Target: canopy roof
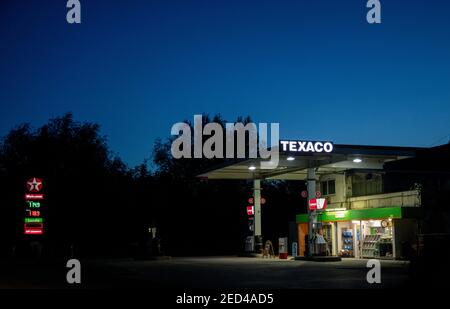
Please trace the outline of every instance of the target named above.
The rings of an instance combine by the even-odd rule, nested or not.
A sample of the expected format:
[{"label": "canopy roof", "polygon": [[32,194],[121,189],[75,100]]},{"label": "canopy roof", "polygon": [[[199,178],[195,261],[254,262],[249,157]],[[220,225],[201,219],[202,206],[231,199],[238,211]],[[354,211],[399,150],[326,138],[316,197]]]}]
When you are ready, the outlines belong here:
[{"label": "canopy roof", "polygon": [[[252,159],[243,159],[225,163],[199,175],[199,177],[204,177],[210,179],[273,179],[296,180],[306,180],[307,168],[316,168],[316,174],[320,175],[341,172],[351,170],[382,170],[384,163],[397,160],[414,157],[417,151],[424,148],[412,147],[378,146],[354,145],[344,145],[334,144],[333,151],[328,153],[323,152],[317,153],[281,152],[278,165],[275,169],[261,169],[260,162],[265,160],[260,158]],[[354,162],[354,159],[361,159],[361,162]],[[250,166],[255,166],[254,170],[249,169]],[[294,160],[288,160],[289,157],[294,158]]]}]

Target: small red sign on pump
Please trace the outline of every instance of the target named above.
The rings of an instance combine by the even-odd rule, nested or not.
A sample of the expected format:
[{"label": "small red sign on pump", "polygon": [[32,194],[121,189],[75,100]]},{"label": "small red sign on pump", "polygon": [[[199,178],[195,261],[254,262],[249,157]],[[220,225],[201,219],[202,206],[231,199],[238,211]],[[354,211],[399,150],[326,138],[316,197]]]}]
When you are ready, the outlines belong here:
[{"label": "small red sign on pump", "polygon": [[312,210],[322,210],[326,208],[326,199],[322,198],[318,199],[310,199],[309,202],[309,209]]},{"label": "small red sign on pump", "polygon": [[317,202],[315,198],[314,199],[310,199],[309,202],[309,209],[312,210],[316,210],[317,208]]},{"label": "small red sign on pump", "polygon": [[318,198],[317,201],[317,208],[318,210],[322,210],[326,209],[326,199],[324,198]]}]

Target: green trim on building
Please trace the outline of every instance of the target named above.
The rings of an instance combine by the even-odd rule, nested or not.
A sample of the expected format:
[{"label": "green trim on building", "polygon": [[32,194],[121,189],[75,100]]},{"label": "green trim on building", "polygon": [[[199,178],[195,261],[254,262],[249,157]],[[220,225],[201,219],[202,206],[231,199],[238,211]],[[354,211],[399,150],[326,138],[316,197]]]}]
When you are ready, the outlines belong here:
[{"label": "green trim on building", "polygon": [[[322,222],[345,221],[357,220],[383,219],[387,219],[389,218],[394,219],[409,218],[413,218],[418,216],[420,209],[411,207],[388,207],[386,208],[376,208],[351,210],[333,211],[326,211],[318,213],[317,221]],[[296,223],[308,223],[308,214],[300,214],[296,216]]]}]

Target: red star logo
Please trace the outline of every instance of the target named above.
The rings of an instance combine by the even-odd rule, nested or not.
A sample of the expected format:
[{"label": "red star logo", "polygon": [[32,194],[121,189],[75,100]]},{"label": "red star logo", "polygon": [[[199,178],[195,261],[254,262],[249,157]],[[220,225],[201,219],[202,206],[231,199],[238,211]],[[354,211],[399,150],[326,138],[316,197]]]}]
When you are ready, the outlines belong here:
[{"label": "red star logo", "polygon": [[34,179],[29,179],[27,182],[27,187],[30,192],[39,192],[42,188],[42,183],[41,179],[37,178],[32,178]]}]

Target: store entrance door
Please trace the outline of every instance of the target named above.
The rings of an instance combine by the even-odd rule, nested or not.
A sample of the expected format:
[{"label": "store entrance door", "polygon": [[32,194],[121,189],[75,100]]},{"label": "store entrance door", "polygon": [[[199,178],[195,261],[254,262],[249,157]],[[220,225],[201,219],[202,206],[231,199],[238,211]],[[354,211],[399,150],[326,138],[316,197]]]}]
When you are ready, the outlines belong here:
[{"label": "store entrance door", "polygon": [[353,241],[354,251],[354,257],[357,258],[361,258],[361,244],[362,234],[361,225],[361,221],[352,221],[352,228],[354,237]]},{"label": "store entrance door", "polygon": [[323,235],[326,242],[326,245],[327,255],[332,255],[334,249],[333,246],[333,241],[334,237],[333,233],[334,231],[332,223],[328,223],[323,225]]}]

